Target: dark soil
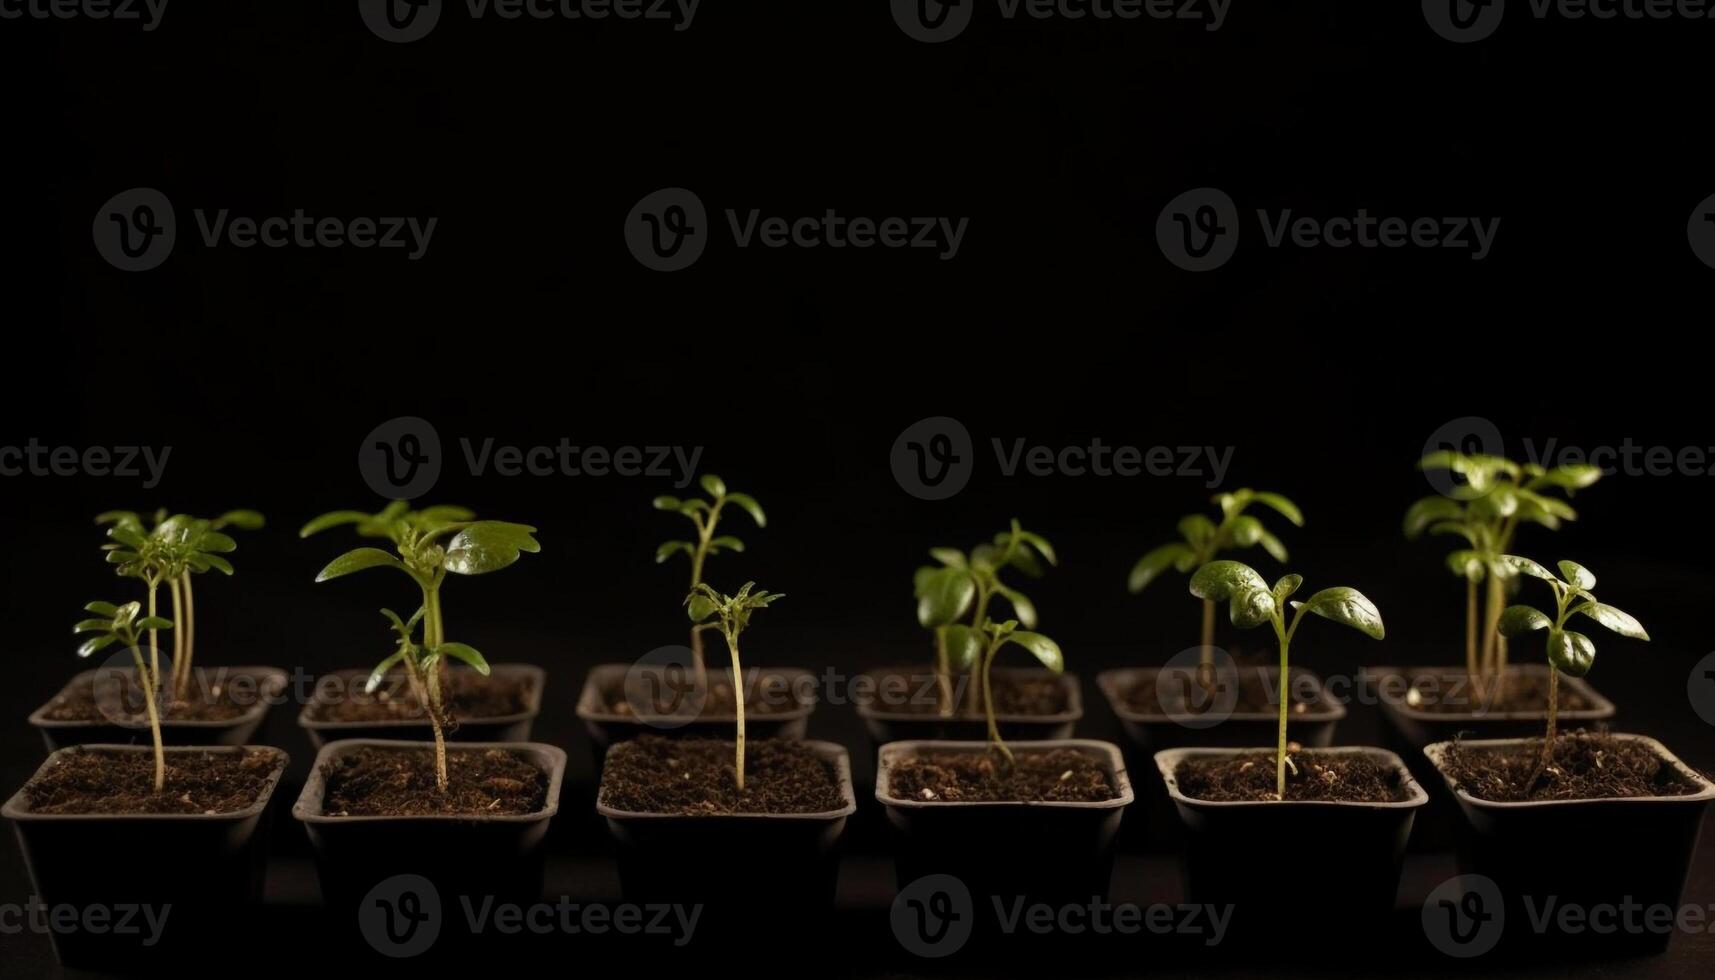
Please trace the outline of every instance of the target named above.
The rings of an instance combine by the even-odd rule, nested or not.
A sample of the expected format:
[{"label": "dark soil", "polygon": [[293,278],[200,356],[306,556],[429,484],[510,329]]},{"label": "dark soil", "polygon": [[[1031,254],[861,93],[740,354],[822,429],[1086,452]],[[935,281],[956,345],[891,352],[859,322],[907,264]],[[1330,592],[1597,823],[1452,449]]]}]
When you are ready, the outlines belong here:
[{"label": "dark soil", "polygon": [[[1436,714],[1483,714],[1521,712],[1547,712],[1547,676],[1509,672],[1503,676],[1501,689],[1495,697],[1485,702],[1465,671],[1450,671],[1441,673],[1412,675],[1409,679],[1412,693],[1407,693],[1405,703],[1413,709]],[[1584,711],[1593,707],[1589,701],[1567,685],[1561,685],[1558,694],[1559,711]]]},{"label": "dark soil", "polygon": [[[1046,674],[1040,676],[1006,673],[996,670],[991,676],[990,684],[997,715],[1051,716],[1065,713],[1069,708],[1065,686],[1058,677]],[[933,672],[902,670],[873,674],[877,688],[864,702],[876,711],[918,715],[933,715],[941,711]],[[974,682],[968,675],[954,679],[955,695],[963,694],[957,718],[985,718],[983,712],[973,709],[967,691]]]},{"label": "dark soil", "polygon": [[644,736],[623,744],[607,759],[600,784],[600,804],[626,812],[708,815],[765,813],[774,814],[813,814],[842,809],[845,804],[834,767],[801,742],[764,739],[746,742],[745,790],[738,792],[735,777],[735,742],[711,739],[664,739],[657,736]]},{"label": "dark soil", "polygon": [[77,748],[63,757],[59,763],[25,785],[24,793],[30,812],[45,814],[164,814],[205,815],[241,811],[255,804],[284,762],[277,754],[251,751],[227,753],[170,752],[165,755],[165,786],[161,794],[154,791],[154,756],[152,751],[113,753]]},{"label": "dark soil", "polygon": [[[455,720],[497,718],[528,712],[533,685],[529,678],[514,676],[484,676],[468,669],[448,670],[441,690]],[[361,677],[341,689],[341,700],[331,703],[323,700],[320,691],[310,707],[310,718],[317,721],[334,722],[363,722],[417,720],[425,717],[421,706],[411,694],[405,674],[392,675],[371,695],[363,694]]]},{"label": "dark soil", "polygon": [[1098,759],[1082,752],[1066,749],[1039,751],[1013,746],[1014,760],[1010,765],[998,752],[974,753],[932,753],[916,755],[893,764],[888,791],[895,798],[928,801],[965,802],[1100,802],[1117,797],[1113,779]]},{"label": "dark soil", "polygon": [[[48,707],[44,717],[54,721],[79,722],[127,721],[147,725],[143,694],[133,691],[135,672],[126,675],[116,671],[103,675],[101,701],[134,710],[135,714],[115,720],[103,714],[97,693],[95,677],[79,678],[59,693]],[[229,682],[221,682],[231,676],[219,671],[203,673],[199,668],[200,684],[193,684],[185,701],[175,701],[162,712],[163,721],[230,721],[241,717],[260,701],[261,693],[255,679],[249,679],[240,686],[243,696],[242,703],[234,700],[234,686]]]},{"label": "dark soil", "polygon": [[[747,716],[765,716],[789,713],[798,710],[802,705],[790,687],[780,675],[765,674],[746,686],[745,712]],[[711,675],[711,684],[697,718],[716,720],[736,718],[736,701],[731,680],[717,680]],[[602,695],[609,713],[629,717],[637,715],[622,683],[603,691]]]},{"label": "dark soil", "polygon": [[[1278,687],[1269,674],[1255,667],[1240,667],[1237,672],[1238,696],[1233,713],[1277,713]],[[1173,703],[1164,705],[1157,684],[1157,674],[1148,674],[1146,679],[1134,684],[1125,696],[1127,706],[1142,714],[1179,714],[1194,713],[1195,709],[1186,701],[1186,692],[1169,685],[1166,693],[1173,697]],[[1302,675],[1288,675],[1289,714],[1304,714],[1321,706],[1319,697],[1320,685],[1314,685]],[[1231,674],[1218,679],[1220,683],[1235,683]]]},{"label": "dark soil", "polygon": [[1697,792],[1700,786],[1682,776],[1645,745],[1615,739],[1606,734],[1578,730],[1557,738],[1549,766],[1538,773],[1541,745],[1540,739],[1518,749],[1473,748],[1455,742],[1440,767],[1463,789],[1476,798],[1497,802],[1524,802],[1685,795]]},{"label": "dark soil", "polygon": [[[1368,755],[1291,750],[1288,759],[1285,800],[1294,801],[1378,803],[1403,801],[1408,798],[1401,773],[1381,758]],[[1272,753],[1249,753],[1242,755],[1182,762],[1174,773],[1180,791],[1190,798],[1212,802],[1259,802],[1276,800],[1276,756]]]},{"label": "dark soil", "polygon": [[339,756],[323,766],[327,782],[322,813],[332,816],[394,816],[467,814],[508,815],[536,813],[544,807],[549,775],[517,755],[500,749],[472,750],[449,747],[447,754],[448,788],[444,794],[437,789],[433,750],[428,748],[403,750],[366,748]]}]

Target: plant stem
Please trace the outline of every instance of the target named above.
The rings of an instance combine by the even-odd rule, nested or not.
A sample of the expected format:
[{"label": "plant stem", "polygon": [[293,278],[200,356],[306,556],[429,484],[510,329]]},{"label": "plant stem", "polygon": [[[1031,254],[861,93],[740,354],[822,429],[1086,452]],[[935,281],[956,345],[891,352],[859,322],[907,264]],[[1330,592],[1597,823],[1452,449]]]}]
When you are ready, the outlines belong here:
[{"label": "plant stem", "polygon": [[1504,588],[1501,578],[1491,572],[1488,579],[1482,653],[1482,682],[1478,687],[1485,704],[1499,697],[1503,679],[1499,676],[1499,662],[1497,654],[1499,635],[1498,625],[1504,602]]},{"label": "plant stem", "polygon": [[1202,613],[1200,641],[1200,664],[1206,668],[1212,667],[1213,661],[1213,645],[1217,606],[1212,600],[1204,599],[1202,603]]},{"label": "plant stem", "polygon": [[432,728],[435,751],[435,762],[437,789],[442,794],[446,793],[448,787],[447,758],[444,733],[440,721],[438,687],[434,675],[430,675],[425,686],[412,654],[407,654],[404,660],[408,679],[414,695],[427,714]]},{"label": "plant stem", "polygon": [[723,632],[731,654],[731,666],[735,701],[736,723],[736,785],[740,793],[744,791],[746,724],[741,662],[736,633]]},{"label": "plant stem", "polygon": [[1547,768],[1552,760],[1552,752],[1557,736],[1557,702],[1559,669],[1550,663],[1550,672],[1548,696],[1547,729],[1538,768],[1539,773]]},{"label": "plant stem", "polygon": [[1289,641],[1289,637],[1277,620],[1276,627],[1279,644],[1279,674],[1277,760],[1277,797],[1283,801],[1285,797],[1285,770],[1287,751]]},{"label": "plant stem", "polygon": [[938,712],[943,717],[950,717],[953,712],[953,696],[949,672],[948,653],[944,626],[937,626],[934,632],[936,657],[935,672],[938,694]]},{"label": "plant stem", "polygon": [[1466,628],[1466,656],[1468,677],[1473,684],[1479,680],[1478,648],[1478,632],[1479,588],[1476,578],[1467,578]]},{"label": "plant stem", "polygon": [[[692,515],[698,532],[698,543],[692,554],[689,592],[694,592],[702,582],[704,566],[719,519],[720,511],[725,502],[724,496],[719,496],[712,505],[706,519]],[[692,626],[690,636],[690,646],[692,651],[695,681],[699,690],[707,690],[707,678],[702,631],[696,624]]]},{"label": "plant stem", "polygon": [[[969,714],[974,715],[982,709],[983,703],[989,699],[984,692],[987,682],[982,663],[979,659],[973,661],[967,672],[967,688],[965,695],[966,706]],[[976,598],[973,606],[972,627],[981,632],[987,617],[987,610],[992,594],[978,576],[972,576],[976,581]]]},{"label": "plant stem", "polygon": [[195,626],[195,614],[191,575],[188,570],[182,575],[183,613],[182,622],[176,621],[176,628],[183,640],[182,668],[180,674],[179,688],[176,692],[176,697],[182,700],[188,697],[190,685],[193,681]]},{"label": "plant stem", "polygon": [[1002,644],[999,640],[993,640],[984,654],[981,664],[981,694],[987,721],[988,737],[991,744],[998,749],[1010,765],[1014,762],[1014,755],[1002,739],[998,730],[990,681],[991,666]]},{"label": "plant stem", "polygon": [[[175,628],[173,635],[174,648],[173,652],[171,685],[167,695],[173,700],[179,700],[181,670],[184,666],[183,631]],[[183,622],[183,604],[181,584],[179,577],[170,577],[168,582],[172,611],[172,619],[176,627]]]},{"label": "plant stem", "polygon": [[149,671],[134,641],[131,648],[145,696],[146,708],[151,730],[155,758],[154,791],[159,794],[164,788],[164,748],[159,718],[155,698],[156,675]]}]

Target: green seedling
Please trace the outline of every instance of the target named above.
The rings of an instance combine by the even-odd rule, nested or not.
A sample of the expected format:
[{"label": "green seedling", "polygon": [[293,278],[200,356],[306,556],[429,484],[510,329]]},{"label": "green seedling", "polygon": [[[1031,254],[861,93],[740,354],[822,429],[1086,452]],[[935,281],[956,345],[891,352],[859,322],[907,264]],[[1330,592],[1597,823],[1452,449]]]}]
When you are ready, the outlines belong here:
[{"label": "green seedling", "polygon": [[445,731],[456,727],[456,721],[447,709],[441,687],[439,664],[449,657],[466,663],[484,676],[489,676],[490,667],[480,652],[463,643],[445,642],[431,648],[416,641],[415,633],[427,610],[421,607],[408,620],[402,621],[392,610],[383,608],[381,612],[389,621],[398,641],[395,652],[380,662],[372,671],[366,683],[366,692],[372,694],[384,681],[388,673],[396,667],[403,667],[411,693],[428,718],[433,732],[437,787],[439,792],[446,793],[448,783],[445,738]]},{"label": "green seedling", "polygon": [[[1221,519],[1219,523],[1202,514],[1187,515],[1179,521],[1177,528],[1183,540],[1161,545],[1142,556],[1131,570],[1128,581],[1129,592],[1139,593],[1169,569],[1189,575],[1225,551],[1260,546],[1278,562],[1288,561],[1288,553],[1283,543],[1255,516],[1246,512],[1252,504],[1259,504],[1275,511],[1296,527],[1303,527],[1303,515],[1295,503],[1281,494],[1247,489],[1215,495],[1212,500],[1220,509]],[[1202,605],[1200,645],[1200,679],[1206,686],[1212,681],[1216,603],[1206,599]]]},{"label": "green seedling", "polygon": [[1504,610],[1499,619],[1499,629],[1506,636],[1513,637],[1543,629],[1548,629],[1547,656],[1550,666],[1546,733],[1538,765],[1530,781],[1532,786],[1548,768],[1557,736],[1558,678],[1561,671],[1572,677],[1584,677],[1592,667],[1596,651],[1594,644],[1586,635],[1565,628],[1571,616],[1582,614],[1623,637],[1647,641],[1649,637],[1639,621],[1618,608],[1599,602],[1591,591],[1596,586],[1596,578],[1589,570],[1574,562],[1563,560],[1557,564],[1563,579],[1532,560],[1513,555],[1501,555],[1500,559],[1516,573],[1540,579],[1548,583],[1556,602],[1556,614],[1552,617],[1530,606],[1514,605]]},{"label": "green seedling", "polygon": [[1268,623],[1273,627],[1279,645],[1279,667],[1277,765],[1277,798],[1284,799],[1287,758],[1287,725],[1289,702],[1289,646],[1306,612],[1347,625],[1376,640],[1384,639],[1384,625],[1375,605],[1357,590],[1346,587],[1328,588],[1313,594],[1306,602],[1290,601],[1293,611],[1289,621],[1284,607],[1303,582],[1301,575],[1289,574],[1279,579],[1271,589],[1255,570],[1236,561],[1218,560],[1199,567],[1190,580],[1190,593],[1208,602],[1228,602],[1231,623],[1242,630]]},{"label": "green seedling", "polygon": [[724,638],[731,656],[732,683],[735,699],[736,729],[736,748],[735,775],[737,788],[741,793],[744,788],[746,726],[743,677],[740,657],[739,638],[749,624],[751,614],[757,609],[764,608],[783,596],[754,589],[755,582],[746,582],[734,596],[727,596],[700,582],[686,597],[685,604],[688,616],[693,624],[706,623],[720,631]]},{"label": "green seedling", "polygon": [[153,638],[159,631],[173,629],[171,620],[151,615],[143,615],[142,604],[136,601],[120,604],[98,601],[86,605],[84,610],[100,618],[83,619],[74,626],[74,633],[93,633],[77,649],[78,656],[86,658],[118,642],[129,649],[135,666],[138,683],[143,692],[153,742],[155,766],[154,789],[159,794],[164,788],[165,771],[163,743],[156,694],[159,684],[158,661],[145,661],[140,650],[143,630]]},{"label": "green seedling", "polygon": [[935,648],[935,671],[940,712],[945,717],[954,713],[953,674],[968,673],[966,704],[974,713],[981,705],[981,652],[988,646],[983,631],[989,622],[989,605],[997,596],[1010,604],[1017,621],[1030,630],[1037,625],[1037,611],[1030,599],[1001,580],[1001,573],[1010,567],[1034,578],[1044,574],[1044,565],[1058,565],[1054,549],[1043,536],[1024,530],[1015,518],[1008,529],[995,535],[991,543],[978,545],[967,554],[946,546],[929,550],[939,565],[920,567],[913,578],[919,624],[933,631]]},{"label": "green seedling", "polygon": [[1548,492],[1556,489],[1570,496],[1596,482],[1602,475],[1599,466],[1580,464],[1546,468],[1536,464],[1519,464],[1498,456],[1438,451],[1425,456],[1419,463],[1420,470],[1446,470],[1462,479],[1451,496],[1436,495],[1420,499],[1408,509],[1402,529],[1409,540],[1426,533],[1456,535],[1467,545],[1447,555],[1448,569],[1466,581],[1466,667],[1478,693],[1486,701],[1500,693],[1507,662],[1506,640],[1497,627],[1510,590],[1516,589],[1516,572],[1505,560],[1520,524],[1528,523],[1555,530],[1578,516],[1570,504]]},{"label": "green seedling", "polygon": [[1024,648],[1053,673],[1060,674],[1064,672],[1064,656],[1057,643],[1045,635],[1017,629],[1019,623],[1013,619],[1001,623],[985,621],[982,632],[983,644],[981,655],[981,695],[986,716],[988,740],[991,751],[998,751],[1010,765],[1014,760],[1013,754],[1000,735],[996,720],[990,677],[993,662],[1002,648],[1010,644]]},{"label": "green seedling", "polygon": [[[674,511],[688,518],[695,527],[696,537],[694,541],[675,540],[662,543],[656,550],[655,562],[662,563],[681,551],[689,556],[691,566],[688,590],[695,593],[703,583],[704,568],[707,558],[724,551],[744,552],[744,543],[736,536],[716,534],[724,508],[730,503],[745,511],[759,528],[766,527],[766,516],[756,499],[747,493],[729,492],[721,477],[705,473],[698,482],[711,499],[686,499],[665,495],[654,498],[653,505],[656,510]],[[715,626],[713,622],[694,622],[690,630],[690,647],[692,651],[695,677],[700,690],[707,687],[702,632]]]}]

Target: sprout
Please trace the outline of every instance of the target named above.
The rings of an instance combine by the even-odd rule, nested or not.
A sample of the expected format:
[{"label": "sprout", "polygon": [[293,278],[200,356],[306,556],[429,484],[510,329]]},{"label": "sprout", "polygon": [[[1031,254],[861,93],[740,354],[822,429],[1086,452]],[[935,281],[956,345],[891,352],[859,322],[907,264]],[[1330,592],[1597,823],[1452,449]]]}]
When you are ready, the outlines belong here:
[{"label": "sprout", "polygon": [[84,610],[100,618],[83,619],[74,626],[74,633],[94,633],[77,650],[78,655],[85,658],[118,642],[130,649],[135,666],[139,685],[143,690],[153,743],[155,763],[154,791],[158,793],[164,789],[165,775],[164,752],[159,713],[155,694],[159,684],[158,661],[152,656],[146,663],[139,648],[141,631],[147,630],[152,639],[159,630],[174,628],[171,621],[153,615],[143,616],[140,602],[134,601],[120,605],[98,601],[86,605]]},{"label": "sprout", "polygon": [[[730,503],[744,510],[759,528],[766,526],[766,516],[755,498],[748,494],[728,491],[722,478],[706,473],[698,481],[711,499],[707,501],[695,498],[682,500],[673,496],[658,496],[652,501],[655,509],[679,513],[691,520],[696,530],[696,541],[666,541],[656,548],[656,563],[664,563],[676,553],[683,552],[689,556],[691,564],[689,591],[696,592],[702,584],[706,558],[724,551],[743,552],[744,544],[738,537],[715,534],[725,505]],[[713,622],[697,622],[690,629],[690,639],[696,682],[700,689],[707,689],[702,631],[716,626]]]},{"label": "sprout", "polygon": [[701,583],[687,595],[685,602],[687,613],[693,623],[709,625],[722,633],[730,653],[736,717],[736,757],[735,774],[737,789],[742,793],[744,788],[746,723],[744,701],[744,688],[738,638],[748,626],[751,613],[756,609],[765,608],[783,596],[754,589],[755,582],[746,582],[734,596],[723,595],[707,585]]},{"label": "sprout", "polygon": [[447,658],[459,660],[471,666],[484,676],[489,676],[490,667],[480,652],[463,643],[443,642],[431,648],[414,640],[415,630],[425,617],[425,608],[419,608],[409,620],[403,621],[392,610],[384,608],[380,611],[389,621],[398,639],[397,649],[373,669],[366,683],[365,693],[373,693],[384,680],[388,672],[398,665],[403,667],[413,696],[429,718],[434,737],[437,790],[445,794],[448,784],[444,726],[450,727],[456,724],[447,710],[441,690],[439,664]]},{"label": "sprout", "polygon": [[990,681],[992,663],[1000,650],[1008,644],[1020,646],[1036,657],[1038,661],[1055,674],[1064,672],[1064,656],[1058,644],[1047,636],[1038,633],[1019,630],[1017,621],[1009,620],[1003,623],[984,621],[982,633],[986,640],[981,656],[981,694],[986,715],[988,740],[991,750],[998,750],[1010,765],[1014,757],[998,732]]}]

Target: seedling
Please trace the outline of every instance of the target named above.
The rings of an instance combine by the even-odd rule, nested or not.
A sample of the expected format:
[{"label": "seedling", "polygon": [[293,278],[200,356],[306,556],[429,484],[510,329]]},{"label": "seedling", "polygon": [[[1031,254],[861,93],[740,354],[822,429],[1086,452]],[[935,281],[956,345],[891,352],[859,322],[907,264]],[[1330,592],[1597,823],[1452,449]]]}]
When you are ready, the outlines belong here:
[{"label": "seedling", "polygon": [[1303,582],[1299,574],[1284,575],[1271,589],[1262,577],[1250,567],[1236,561],[1220,560],[1203,565],[1191,576],[1190,593],[1208,602],[1228,602],[1231,623],[1242,630],[1271,623],[1279,645],[1277,772],[1277,797],[1284,800],[1287,759],[1287,725],[1289,701],[1289,646],[1306,612],[1353,627],[1377,641],[1385,637],[1381,616],[1372,602],[1354,588],[1337,587],[1320,590],[1304,602],[1290,601],[1293,612],[1289,621],[1284,607]]},{"label": "seedling", "polygon": [[721,631],[731,655],[732,681],[735,699],[736,729],[736,753],[735,774],[737,787],[740,792],[744,790],[746,728],[743,675],[740,657],[739,638],[749,624],[750,616],[754,610],[766,607],[783,596],[754,589],[755,582],[746,582],[734,596],[727,596],[700,582],[686,597],[685,604],[689,619],[695,624],[706,624]]},{"label": "seedling", "polygon": [[[696,531],[696,541],[667,541],[656,549],[656,563],[664,563],[676,553],[685,552],[691,561],[689,591],[695,593],[703,584],[704,565],[708,557],[725,551],[744,552],[744,543],[733,535],[715,535],[724,507],[731,504],[743,509],[759,528],[766,527],[766,516],[756,499],[747,493],[729,492],[722,478],[706,473],[698,481],[710,499],[684,499],[666,495],[653,498],[654,509],[680,513],[692,522]],[[711,622],[694,622],[690,631],[690,647],[692,651],[695,676],[699,689],[706,689],[706,674],[702,632],[716,625]]]},{"label": "seedling", "polygon": [[1532,560],[1513,555],[1501,555],[1501,559],[1512,571],[1547,581],[1556,601],[1556,613],[1552,618],[1535,608],[1524,605],[1509,606],[1499,618],[1499,631],[1509,637],[1548,628],[1547,654],[1550,670],[1546,734],[1537,767],[1530,781],[1532,786],[1549,766],[1557,733],[1558,675],[1563,672],[1573,677],[1584,677],[1592,667],[1596,651],[1593,643],[1586,635],[1564,628],[1573,615],[1582,614],[1621,636],[1647,641],[1649,637],[1639,621],[1618,608],[1599,602],[1591,591],[1596,586],[1596,578],[1589,570],[1574,562],[1563,560],[1557,563],[1564,580]]},{"label": "seedling", "polygon": [[[1463,478],[1450,496],[1437,495],[1422,498],[1410,507],[1404,519],[1404,534],[1412,540],[1424,533],[1457,535],[1468,545],[1447,555],[1448,569],[1466,581],[1466,622],[1465,639],[1467,672],[1484,702],[1500,693],[1507,662],[1506,643],[1498,624],[1516,573],[1505,559],[1520,523],[1533,523],[1555,531],[1564,521],[1577,520],[1577,512],[1565,501],[1546,492],[1555,488],[1570,496],[1600,479],[1600,467],[1582,464],[1546,468],[1536,464],[1519,464],[1498,456],[1440,451],[1425,456],[1418,464],[1422,470],[1444,470]],[[1479,627],[1479,591],[1484,592],[1482,618]]]},{"label": "seedling", "polygon": [[[1202,514],[1187,515],[1178,522],[1178,530],[1183,540],[1162,545],[1145,554],[1132,568],[1128,581],[1129,592],[1139,593],[1170,568],[1186,575],[1214,560],[1223,551],[1260,546],[1278,562],[1288,561],[1288,553],[1283,543],[1255,516],[1246,512],[1252,504],[1260,504],[1274,510],[1295,526],[1303,527],[1303,516],[1296,504],[1280,494],[1246,488],[1212,497],[1221,512],[1220,524]],[[1206,687],[1212,682],[1216,602],[1206,599],[1202,605],[1199,679]]]},{"label": "seedling", "polygon": [[418,626],[425,619],[425,608],[420,608],[404,622],[390,609],[381,609],[397,637],[397,649],[374,668],[366,682],[366,693],[373,693],[384,681],[388,673],[397,666],[404,669],[412,695],[429,719],[434,737],[437,790],[446,793],[448,780],[444,729],[457,726],[446,708],[441,688],[439,664],[446,658],[459,660],[474,668],[483,676],[489,676],[490,667],[480,652],[462,643],[446,642],[431,648],[417,642],[414,637]]},{"label": "seedling", "polygon": [[969,673],[966,701],[975,710],[980,688],[981,653],[988,647],[983,631],[989,622],[989,604],[997,596],[1009,603],[1018,622],[1032,630],[1037,622],[1037,611],[1027,596],[1001,581],[1000,574],[1009,567],[1035,578],[1044,574],[1043,564],[1058,565],[1053,547],[1043,536],[1024,530],[1015,518],[1008,529],[995,535],[992,543],[975,546],[968,554],[946,547],[930,549],[930,553],[941,565],[920,567],[915,574],[914,585],[919,623],[933,632],[936,652],[935,673],[941,715],[951,716],[955,702],[951,678],[954,673]]},{"label": "seedling", "polygon": [[158,793],[164,789],[164,752],[156,694],[159,683],[158,660],[145,661],[140,649],[143,630],[153,637],[161,630],[172,629],[173,622],[153,615],[144,616],[141,603],[134,601],[120,605],[98,601],[85,605],[85,610],[99,618],[84,619],[74,626],[74,633],[94,633],[77,648],[78,656],[86,658],[116,643],[123,643],[131,652],[139,685],[142,689],[153,742],[155,763],[154,790]]},{"label": "seedling", "polygon": [[990,679],[992,664],[1000,650],[1009,644],[1020,646],[1030,652],[1044,666],[1057,675],[1064,672],[1064,658],[1061,649],[1055,641],[1039,633],[1019,630],[1017,621],[1009,620],[998,624],[987,620],[983,625],[982,636],[984,641],[981,656],[981,694],[984,705],[990,749],[1003,755],[1009,764],[1014,761],[1013,754],[1000,735],[997,725]]}]

